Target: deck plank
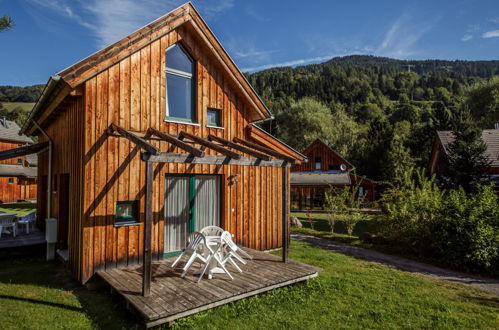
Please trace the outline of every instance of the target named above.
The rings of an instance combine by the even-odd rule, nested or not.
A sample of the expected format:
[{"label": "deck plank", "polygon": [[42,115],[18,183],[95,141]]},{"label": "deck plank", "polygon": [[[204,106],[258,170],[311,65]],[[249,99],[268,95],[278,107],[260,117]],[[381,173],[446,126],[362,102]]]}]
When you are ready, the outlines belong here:
[{"label": "deck plank", "polygon": [[137,265],[119,269],[100,270],[97,274],[105,281],[142,315],[147,326],[155,326],[165,323],[212,308],[280,287],[307,280],[317,275],[320,269],[315,267],[291,260],[287,263],[283,263],[279,257],[260,251],[245,249],[255,258],[247,261],[247,265],[239,265],[244,273],[239,273],[231,264],[228,267],[235,280],[231,280],[226,274],[215,274],[211,280],[204,278],[197,284],[198,276],[194,275],[195,269],[189,271],[185,278],[180,278],[182,263],[175,269],[170,267],[171,259],[166,259],[153,263],[151,294],[147,297],[141,296],[142,272],[142,267]]}]

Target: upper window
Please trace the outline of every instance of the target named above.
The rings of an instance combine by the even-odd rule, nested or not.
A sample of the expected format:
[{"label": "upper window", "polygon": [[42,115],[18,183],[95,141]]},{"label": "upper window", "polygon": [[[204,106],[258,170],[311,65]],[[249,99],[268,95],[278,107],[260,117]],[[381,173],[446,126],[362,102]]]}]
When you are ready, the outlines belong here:
[{"label": "upper window", "polygon": [[210,126],[221,127],[221,117],[220,112],[222,112],[218,109],[209,108],[207,112],[207,125]]},{"label": "upper window", "polygon": [[315,170],[321,170],[321,159],[320,157],[316,157],[315,160]]},{"label": "upper window", "polygon": [[167,100],[166,104],[167,120],[176,120],[186,122],[196,122],[194,104],[194,84],[193,80],[194,70],[194,64],[192,59],[178,42],[166,50],[166,94]]},{"label": "upper window", "polygon": [[23,160],[20,158],[18,158],[17,161],[18,164],[23,164]]},{"label": "upper window", "polygon": [[14,182],[14,178],[9,178],[8,180],[8,184],[13,184]]}]

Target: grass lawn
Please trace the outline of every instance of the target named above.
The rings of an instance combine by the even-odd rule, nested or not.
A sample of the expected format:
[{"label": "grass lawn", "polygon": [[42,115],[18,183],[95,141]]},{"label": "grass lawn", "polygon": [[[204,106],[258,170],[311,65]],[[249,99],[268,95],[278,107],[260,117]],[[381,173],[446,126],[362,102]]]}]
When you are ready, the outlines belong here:
[{"label": "grass lawn", "polygon": [[[373,215],[363,214],[362,217],[363,219],[357,223],[353,232],[353,235],[357,236],[361,233],[366,232],[371,232],[376,231],[374,227],[374,219]],[[312,213],[311,216],[313,224],[315,230],[323,232],[330,232],[330,227],[329,223],[327,219],[328,215],[325,213]],[[347,215],[336,215],[335,232],[339,234],[348,234],[344,223],[344,218],[349,216]],[[311,224],[309,222],[306,214],[298,212],[292,212],[291,215],[297,217],[303,225],[303,228],[311,228]]]},{"label": "grass lawn", "polygon": [[7,110],[11,111],[17,107],[21,107],[24,111],[28,112],[31,111],[35,103],[23,102],[0,102]]},{"label": "grass lawn", "polygon": [[[275,290],[268,293],[216,308],[178,321],[174,324],[174,328],[211,329],[314,329],[337,328],[456,328],[467,329],[472,328],[499,329],[499,300],[483,292],[463,286],[430,280],[380,265],[359,260],[298,242],[292,241],[290,255],[293,259],[315,265],[323,269],[318,278],[311,280],[308,285],[302,284]],[[133,326],[133,321],[124,311],[124,306],[116,304],[106,292],[89,292],[68,279],[67,274],[60,266],[38,260],[0,260],[0,323],[4,329],[25,328],[128,328]]]},{"label": "grass lawn", "polygon": [[17,203],[10,203],[0,204],[0,211],[10,213],[16,213],[18,217],[19,216],[23,216],[28,214],[34,211],[36,211],[36,203],[24,202],[19,202]]}]

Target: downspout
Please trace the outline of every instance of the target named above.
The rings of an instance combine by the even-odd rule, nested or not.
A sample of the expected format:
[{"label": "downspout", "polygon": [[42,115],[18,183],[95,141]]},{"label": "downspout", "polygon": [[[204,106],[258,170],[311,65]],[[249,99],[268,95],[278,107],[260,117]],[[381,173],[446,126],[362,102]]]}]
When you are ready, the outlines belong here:
[{"label": "downspout", "polygon": [[51,218],[51,206],[52,184],[52,154],[53,144],[52,140],[48,135],[33,118],[32,121],[33,123],[41,133],[47,138],[48,142],[48,167],[47,198],[47,219]]}]

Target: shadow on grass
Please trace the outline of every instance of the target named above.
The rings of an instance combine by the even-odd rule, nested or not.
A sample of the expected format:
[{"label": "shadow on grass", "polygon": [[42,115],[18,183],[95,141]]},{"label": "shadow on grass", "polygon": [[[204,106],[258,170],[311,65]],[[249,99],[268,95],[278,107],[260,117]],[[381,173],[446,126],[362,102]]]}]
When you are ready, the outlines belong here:
[{"label": "shadow on grass", "polygon": [[498,308],[499,308],[499,298],[491,297],[481,297],[477,296],[461,295],[462,298],[475,304],[489,307]]},{"label": "shadow on grass", "polygon": [[46,290],[46,288],[58,289],[66,291],[75,296],[82,307],[69,306],[65,304],[56,302],[49,302],[41,300],[11,295],[5,292],[0,293],[0,299],[10,299],[28,303],[52,306],[86,314],[96,328],[105,329],[137,328],[137,320],[127,313],[121,300],[117,297],[113,297],[109,291],[101,290],[89,290],[78,282],[73,279],[70,272],[60,263],[55,261],[46,262],[43,258],[25,257],[11,258],[0,258],[0,283],[6,284],[25,285],[30,285],[35,287],[30,290]]},{"label": "shadow on grass", "polygon": [[50,302],[45,301],[36,299],[26,298],[14,296],[4,295],[0,294],[0,299],[5,299],[14,300],[31,303],[36,304],[40,304],[49,306],[54,307],[66,309],[78,312],[82,312],[84,308],[70,306],[68,305]]}]

